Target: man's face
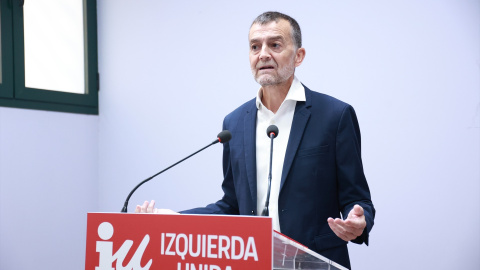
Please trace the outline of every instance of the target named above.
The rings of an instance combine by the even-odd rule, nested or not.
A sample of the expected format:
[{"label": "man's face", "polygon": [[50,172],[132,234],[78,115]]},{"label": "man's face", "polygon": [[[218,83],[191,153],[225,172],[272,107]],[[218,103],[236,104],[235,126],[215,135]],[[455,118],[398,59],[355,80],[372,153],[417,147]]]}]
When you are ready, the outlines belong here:
[{"label": "man's face", "polygon": [[296,61],[296,52],[291,31],[291,27],[288,21],[284,20],[280,20],[277,22],[272,22],[264,25],[256,24],[252,25],[249,34],[250,51],[249,56],[252,73],[256,81],[263,86],[280,84],[286,81],[293,76],[294,72],[296,66],[300,65],[301,61]]}]

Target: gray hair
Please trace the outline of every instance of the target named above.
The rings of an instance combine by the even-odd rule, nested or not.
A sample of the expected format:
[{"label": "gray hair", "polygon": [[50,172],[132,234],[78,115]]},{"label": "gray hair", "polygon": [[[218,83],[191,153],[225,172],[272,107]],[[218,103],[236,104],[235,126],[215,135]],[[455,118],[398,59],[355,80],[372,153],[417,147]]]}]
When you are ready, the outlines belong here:
[{"label": "gray hair", "polygon": [[283,19],[289,22],[292,29],[292,38],[294,42],[294,44],[296,48],[297,49],[302,47],[302,40],[300,27],[296,20],[289,16],[285,14],[279,12],[269,11],[270,12],[265,12],[257,17],[253,22],[252,25],[257,24],[263,25],[267,24],[271,22],[277,22],[281,19]]}]

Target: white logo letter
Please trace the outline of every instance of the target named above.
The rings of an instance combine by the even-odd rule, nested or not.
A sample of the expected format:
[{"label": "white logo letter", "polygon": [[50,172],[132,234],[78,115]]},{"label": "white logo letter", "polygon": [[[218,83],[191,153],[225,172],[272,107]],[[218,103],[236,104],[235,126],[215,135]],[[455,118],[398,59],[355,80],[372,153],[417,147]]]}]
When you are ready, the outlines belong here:
[{"label": "white logo letter", "polygon": [[[94,268],[97,270],[115,270],[112,267],[113,262],[116,260],[116,270],[148,270],[152,263],[152,259],[143,267],[140,266],[141,259],[150,239],[148,233],[143,239],[138,248],[135,252],[132,258],[126,267],[123,267],[123,262],[128,252],[133,244],[133,240],[126,240],[115,254],[113,254],[113,241],[96,241],[96,250],[99,254],[99,266]],[[113,235],[114,230],[112,225],[108,222],[104,222],[99,225],[98,229],[98,233],[99,237],[103,240],[109,240]]]}]

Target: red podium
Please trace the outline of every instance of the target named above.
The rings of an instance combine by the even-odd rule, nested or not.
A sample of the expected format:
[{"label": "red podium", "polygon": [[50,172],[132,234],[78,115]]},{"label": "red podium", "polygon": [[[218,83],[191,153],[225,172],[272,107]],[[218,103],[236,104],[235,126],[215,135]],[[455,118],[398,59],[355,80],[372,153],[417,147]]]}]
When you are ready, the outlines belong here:
[{"label": "red podium", "polygon": [[268,217],[225,216],[215,215],[168,215],[146,214],[104,213],[89,213],[87,224],[86,257],[85,270],[146,270],[150,269],[181,270],[247,270],[251,269],[260,270],[283,269],[346,269],[283,235],[277,232],[272,231],[272,220]]}]

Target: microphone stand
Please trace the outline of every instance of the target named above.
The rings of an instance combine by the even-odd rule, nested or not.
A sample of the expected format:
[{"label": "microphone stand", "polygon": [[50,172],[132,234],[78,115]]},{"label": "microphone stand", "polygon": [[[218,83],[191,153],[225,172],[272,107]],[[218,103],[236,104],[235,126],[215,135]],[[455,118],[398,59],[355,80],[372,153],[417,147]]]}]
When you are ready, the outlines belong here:
[{"label": "microphone stand", "polygon": [[261,215],[264,216],[269,216],[269,204],[271,188],[272,172],[272,168],[273,150],[273,139],[275,138],[275,134],[272,132],[270,135],[271,140],[270,159],[269,169],[268,182],[268,187],[267,196],[264,209]]},{"label": "microphone stand", "polygon": [[160,174],[166,171],[180,163],[196,154],[213,145],[219,142],[225,143],[229,141],[231,138],[231,133],[227,130],[225,130],[220,133],[219,134],[217,140],[216,140],[204,147],[190,155],[177,162],[163,170],[152,176],[146,179],[141,182],[131,191],[127,197],[123,207],[121,211],[123,213],[127,213],[127,209],[129,201],[130,198],[137,189],[145,183],[149,181]]},{"label": "microphone stand", "polygon": [[267,129],[267,136],[271,139],[270,156],[269,172],[268,179],[268,185],[267,196],[264,209],[263,210],[261,214],[261,216],[269,216],[269,204],[271,188],[272,172],[273,149],[273,140],[278,136],[279,132],[278,127],[274,125],[270,125]]}]

